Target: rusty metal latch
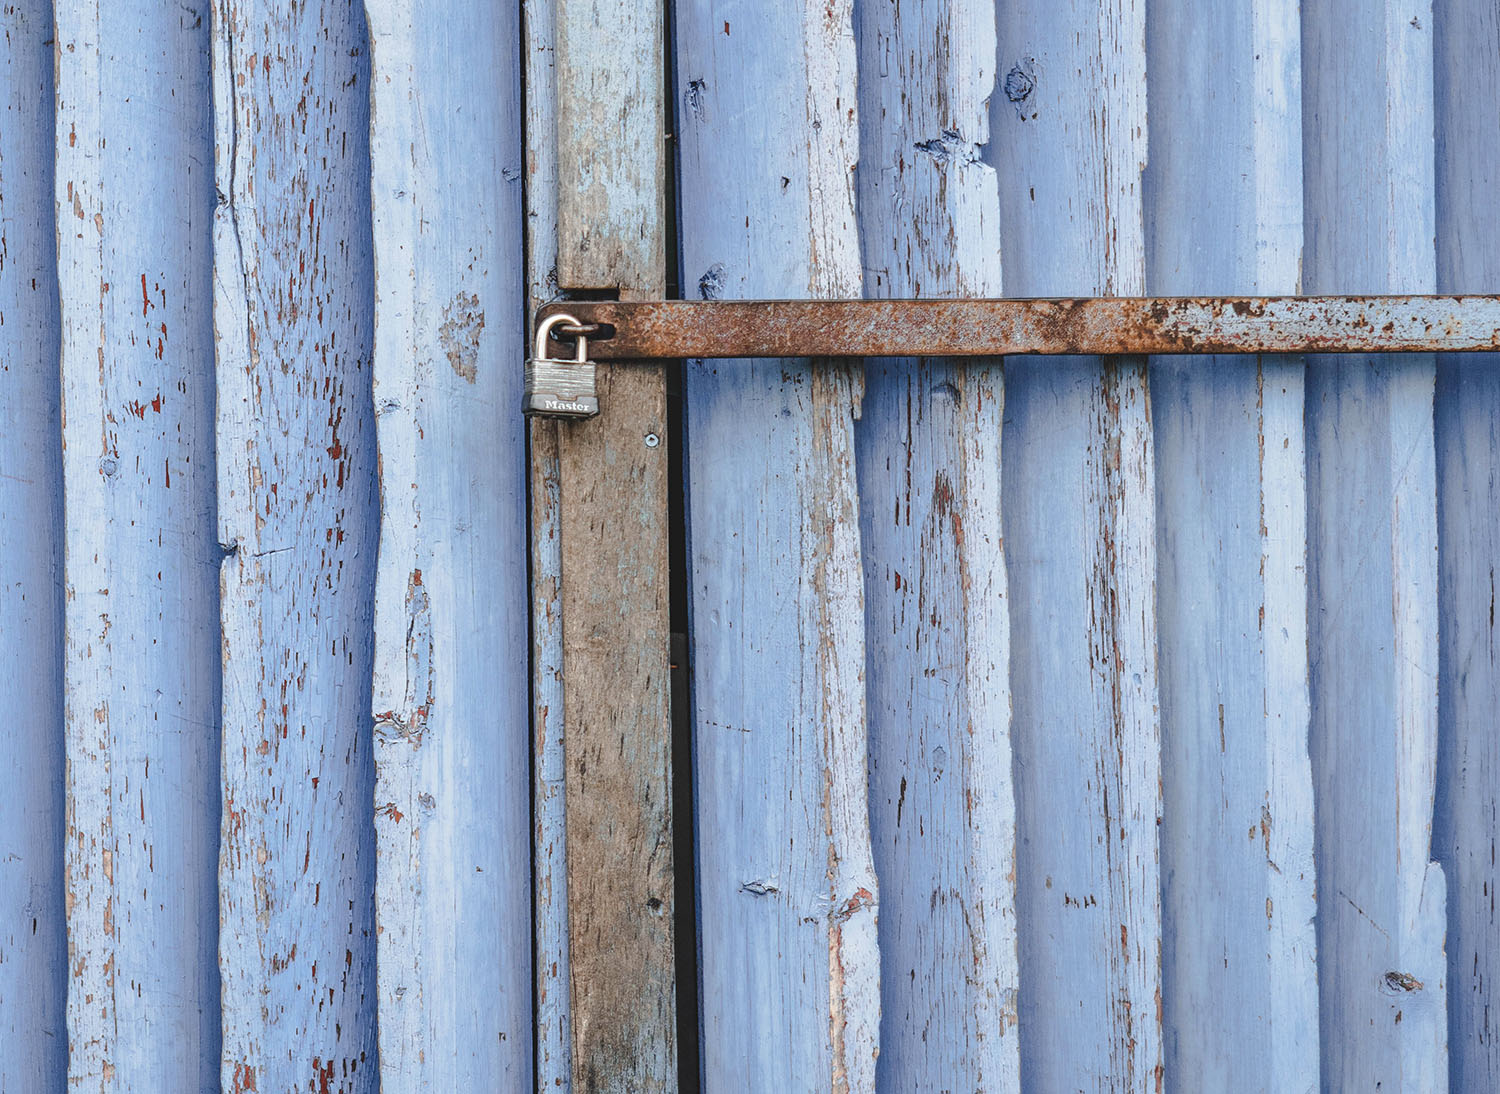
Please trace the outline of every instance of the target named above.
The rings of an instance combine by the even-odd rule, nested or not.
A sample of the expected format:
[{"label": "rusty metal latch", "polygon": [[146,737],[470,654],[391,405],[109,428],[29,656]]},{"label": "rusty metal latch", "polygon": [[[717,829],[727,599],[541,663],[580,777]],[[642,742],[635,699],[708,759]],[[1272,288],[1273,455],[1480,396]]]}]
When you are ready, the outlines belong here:
[{"label": "rusty metal latch", "polygon": [[[537,318],[537,383],[557,365],[588,366],[592,396],[592,362],[690,358],[1002,357],[1009,355],[1102,355],[1500,352],[1500,295],[1361,296],[801,301],[568,301],[542,307]],[[577,338],[575,361],[553,360],[552,351],[564,353],[569,335]],[[528,408],[534,406],[528,367]]]}]

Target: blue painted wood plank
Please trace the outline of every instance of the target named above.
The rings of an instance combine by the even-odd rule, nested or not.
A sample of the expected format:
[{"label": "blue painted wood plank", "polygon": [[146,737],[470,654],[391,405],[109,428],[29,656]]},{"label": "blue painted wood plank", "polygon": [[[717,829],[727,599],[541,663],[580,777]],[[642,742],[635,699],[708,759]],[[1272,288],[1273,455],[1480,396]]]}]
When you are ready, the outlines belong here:
[{"label": "blue painted wood plank", "polygon": [[[1161,796],[1155,641],[1156,534],[1152,437],[1144,359],[1050,359],[1042,363],[1014,358],[1007,363],[1003,490],[1010,603],[1018,832],[1017,869],[1023,1084],[1041,1089],[1151,1089],[1162,1081],[1160,881],[1157,838]],[[1146,287],[1141,174],[1146,156],[1145,27],[1143,6],[1130,0],[1004,4],[998,22],[1002,95],[992,100],[991,160],[998,169],[1006,295],[1131,295]]]},{"label": "blue painted wood plank", "polygon": [[[1323,1081],[1326,1089],[1446,1090],[1445,883],[1443,868],[1430,860],[1437,735],[1438,610],[1432,358],[1315,358],[1309,362],[1307,392],[1309,597],[1313,768],[1317,797],[1318,931]],[[1305,288],[1311,292],[1431,292],[1434,284],[1432,25],[1430,5],[1419,0],[1363,0],[1355,5],[1318,0],[1303,7],[1306,218]]]},{"label": "blue painted wood plank", "polygon": [[380,1072],[383,1091],[521,1089],[530,1083],[532,1047],[529,778],[524,436],[520,415],[524,277],[521,243],[521,123],[517,9],[476,2],[432,18],[410,0],[367,0],[372,52],[373,120],[371,144],[375,271],[374,393],[383,504],[375,598],[374,742]]},{"label": "blue painted wood plank", "polygon": [[64,823],[62,523],[63,519],[58,357],[59,334],[53,181],[54,88],[52,4],[30,0],[0,7],[0,240],[0,576],[0,693],[9,714],[0,733],[0,753],[5,759],[0,809],[0,1091],[55,1093],[65,1088],[67,1045],[64,1011],[67,975],[63,869]]},{"label": "blue painted wood plank", "polygon": [[[880,1090],[1018,1090],[1020,1081],[1015,896],[1015,813],[1010,732],[1009,607],[1001,528],[1000,462],[1005,383],[997,361],[868,361],[866,393],[856,433],[866,597],[872,843],[881,889],[882,1012],[878,1082]],[[989,137],[988,99],[996,87],[994,9],[989,0],[920,5],[872,4],[856,8],[861,70],[860,209],[867,296],[999,296],[1002,291],[997,173],[979,157]]]},{"label": "blue painted wood plank", "polygon": [[219,1046],[216,886],[220,698],[213,439],[214,369],[211,300],[212,135],[207,18],[176,5],[71,1],[57,4],[57,203],[64,429],[66,617],[65,669],[68,772],[69,1077],[72,1090],[212,1090],[217,1082]]},{"label": "blue painted wood plank", "polygon": [[[1450,882],[1448,917],[1448,1046],[1452,1085],[1456,1091],[1500,1088],[1500,1038],[1491,1015],[1494,985],[1500,982],[1500,941],[1492,896],[1500,882],[1495,852],[1500,801],[1500,741],[1495,732],[1496,711],[1500,709],[1500,650],[1492,611],[1494,573],[1500,563],[1500,535],[1494,517],[1500,509],[1500,443],[1494,424],[1500,417],[1500,355],[1456,355],[1438,357],[1435,403],[1439,536],[1439,766],[1434,851]],[[1500,183],[1500,137],[1493,122],[1500,107],[1500,9],[1474,0],[1441,0],[1434,4],[1436,152],[1437,291],[1493,292],[1500,288],[1500,235],[1494,217],[1495,194]]]},{"label": "blue painted wood plank", "polygon": [[[1163,994],[1169,1086],[1183,1090],[1311,1092],[1319,1087],[1312,784],[1308,747],[1308,704],[1304,372],[1300,358],[1156,358],[1150,379],[1157,458],[1159,655],[1163,728]],[[1146,179],[1150,291],[1162,295],[1296,293],[1302,250],[1302,124],[1300,28],[1296,0],[1247,0],[1210,4],[1165,0],[1148,9],[1148,71],[1151,100],[1150,158]]]},{"label": "blue painted wood plank", "polygon": [[[864,699],[864,623],[853,439],[859,375],[851,369],[786,362],[689,364],[685,384],[693,691],[704,1083],[707,1090],[873,1089],[879,1014],[875,879],[868,836]],[[776,8],[747,0],[704,0],[678,7],[676,37],[683,281],[700,297],[859,296],[861,287],[853,175],[857,154],[853,41],[848,2]]]},{"label": "blue painted wood plank", "polygon": [[362,4],[347,0],[312,7],[279,0],[219,0],[214,9],[213,60],[218,205],[214,225],[214,312],[218,359],[217,424],[223,644],[223,812],[219,878],[223,1001],[222,1083],[229,1091],[297,1089],[313,1084],[350,1094],[377,1088],[373,793],[370,731],[374,572],[377,522],[376,457],[370,372],[373,318],[368,65]]}]

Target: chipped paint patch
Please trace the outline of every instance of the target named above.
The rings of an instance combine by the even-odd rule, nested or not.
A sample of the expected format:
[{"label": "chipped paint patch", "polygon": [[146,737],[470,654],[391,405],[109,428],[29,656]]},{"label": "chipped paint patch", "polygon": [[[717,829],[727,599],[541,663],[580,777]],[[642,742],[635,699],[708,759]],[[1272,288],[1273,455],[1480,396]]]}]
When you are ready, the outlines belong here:
[{"label": "chipped paint patch", "polygon": [[470,384],[477,380],[480,338],[486,321],[477,294],[460,291],[444,309],[443,321],[438,330],[439,342],[454,372]]}]

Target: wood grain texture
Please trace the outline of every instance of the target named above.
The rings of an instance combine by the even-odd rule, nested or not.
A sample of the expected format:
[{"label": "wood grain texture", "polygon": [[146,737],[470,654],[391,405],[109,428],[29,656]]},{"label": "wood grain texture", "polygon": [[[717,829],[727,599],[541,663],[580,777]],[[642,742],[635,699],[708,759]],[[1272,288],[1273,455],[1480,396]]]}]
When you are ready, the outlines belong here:
[{"label": "wood grain texture", "polygon": [[557,138],[557,264],[560,284],[566,288],[606,288],[659,297],[665,289],[666,269],[664,54],[664,4],[629,0],[560,0],[555,5],[555,60],[560,94],[550,101]]},{"label": "wood grain texture", "polygon": [[[1010,595],[1018,844],[1022,1080],[1041,1089],[1159,1089],[1162,1082],[1160,880],[1157,841],[1161,796],[1155,641],[1156,526],[1151,422],[1144,359],[1055,359],[1041,364],[1013,357],[1008,363],[1003,489]],[[1005,6],[998,22],[1002,95],[992,100],[992,155],[998,173],[1007,295],[1129,295],[1144,290],[1145,264],[1141,174],[1146,156],[1145,19],[1137,0],[1074,0],[1060,5],[1031,2]]]},{"label": "wood grain texture", "polygon": [[410,0],[367,0],[373,93],[371,146],[375,271],[374,396],[380,459],[382,513],[375,595],[374,744],[380,1072],[383,1091],[523,1089],[531,1079],[530,811],[529,795],[524,436],[519,409],[524,352],[518,11],[512,6],[474,3],[434,18]]},{"label": "wood grain texture", "polygon": [[[556,427],[561,622],[569,959],[573,1086],[580,1091],[665,1091],[677,1088],[670,696],[666,389],[664,367],[650,363],[599,373],[600,417]],[[638,0],[558,0],[555,7],[558,277],[561,287],[611,287],[626,297],[660,298],[665,291],[664,9]]]},{"label": "wood grain texture", "polygon": [[[881,891],[882,1000],[878,1086],[885,1090],[1019,1090],[1020,1075],[1015,899],[1015,810],[1010,733],[1009,616],[1001,527],[1000,464],[1004,387],[1002,370],[992,361],[900,360],[868,363],[862,416],[856,430],[867,621],[871,836]],[[859,7],[861,156],[859,196],[867,295],[993,297],[1002,293],[997,173],[979,157],[990,136],[988,101],[996,86],[993,4],[950,0],[916,7],[887,1]]]},{"label": "wood grain texture", "polygon": [[[1497,821],[1500,811],[1500,665],[1500,643],[1489,607],[1500,554],[1500,533],[1493,515],[1500,510],[1500,441],[1494,429],[1500,406],[1500,356],[1456,355],[1438,357],[1435,404],[1439,561],[1439,766],[1434,851],[1450,882],[1446,947],[1448,962],[1448,1046],[1452,1089],[1463,1091],[1500,1087],[1500,1022],[1491,1014],[1494,985],[1500,982],[1500,938],[1492,895],[1500,881],[1496,865]],[[1434,4],[1435,67],[1437,286],[1493,291],[1500,286],[1500,234],[1494,220],[1494,195],[1500,182],[1500,143],[1493,123],[1500,104],[1500,8],[1472,0],[1440,0]]]},{"label": "wood grain texture", "polygon": [[[560,431],[567,427],[545,418],[528,421],[529,533],[531,597],[533,901],[535,1089],[540,1094],[570,1091],[572,1081],[571,968],[569,963],[563,675]],[[555,0],[524,0],[521,6],[526,144],[525,180],[527,315],[557,296],[558,210],[555,43]]]},{"label": "wood grain texture", "polygon": [[[1437,732],[1438,612],[1432,357],[1334,357],[1309,363],[1307,393],[1309,599],[1313,770],[1318,801],[1318,956],[1321,991],[1322,1078],[1326,1089],[1446,1090],[1445,876],[1431,854]],[[1319,1],[1303,5],[1306,234],[1305,278],[1308,291],[1431,291],[1434,283],[1432,28],[1430,4],[1408,0],[1369,0],[1353,5]]]},{"label": "wood grain texture", "polygon": [[[1168,1083],[1173,1089],[1282,1092],[1319,1090],[1312,779],[1308,751],[1308,702],[1304,370],[1300,358],[1155,358],[1150,379],[1157,457],[1159,637],[1163,747],[1163,993]],[[1294,293],[1299,287],[1302,247],[1301,31],[1296,0],[1249,0],[1212,4],[1165,0],[1149,8],[1150,166],[1146,174],[1150,292]]]},{"label": "wood grain texture", "polygon": [[[704,1083],[706,1089],[872,1091],[878,1042],[879,988],[875,877],[868,834],[863,602],[853,436],[861,385],[858,369],[787,361],[688,366],[685,382],[689,543]],[[707,1],[679,7],[676,38],[681,152],[680,206],[684,281],[704,297],[857,297],[862,289],[852,175],[858,156],[854,43],[848,2],[776,9],[756,3]]]},{"label": "wood grain texture", "polygon": [[574,1088],[581,1091],[667,1091],[677,1089],[673,935],[674,898],[671,841],[668,576],[666,529],[666,404],[660,367],[604,370],[600,376],[601,417],[559,429],[559,529],[561,544],[566,826]]},{"label": "wood grain texture", "polygon": [[0,1091],[55,1093],[65,1088],[67,1063],[65,1012],[67,968],[64,886],[63,606],[62,585],[63,506],[58,361],[59,331],[54,206],[54,85],[52,4],[31,0],[0,6],[0,266],[0,699],[10,713],[0,733],[5,792],[0,797]]},{"label": "wood grain texture", "polygon": [[211,301],[212,136],[207,19],[184,7],[77,0],[57,5],[57,219],[62,338],[66,610],[67,842],[70,1089],[103,1091],[212,1089],[217,1079],[219,1051],[216,892],[220,696],[213,442],[214,370]]},{"label": "wood grain texture", "polygon": [[373,297],[370,226],[369,87],[363,12],[356,0],[338,0],[312,8],[279,0],[216,0],[212,32],[218,203],[214,228],[214,307],[219,379],[217,413],[223,645],[223,816],[219,874],[223,1005],[222,1084],[227,1091],[288,1090],[314,1085],[343,1093],[376,1090],[373,780],[369,732],[376,521],[376,460],[370,380]]}]

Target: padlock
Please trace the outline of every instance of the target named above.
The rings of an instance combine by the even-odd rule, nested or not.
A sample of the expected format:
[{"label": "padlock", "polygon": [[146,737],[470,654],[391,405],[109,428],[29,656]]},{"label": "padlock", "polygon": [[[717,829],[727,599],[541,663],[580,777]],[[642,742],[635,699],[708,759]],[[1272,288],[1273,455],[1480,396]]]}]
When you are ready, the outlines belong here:
[{"label": "padlock", "polygon": [[571,361],[556,360],[546,356],[547,344],[552,330],[560,325],[581,326],[577,319],[567,314],[551,314],[538,326],[532,357],[526,363],[524,381],[523,413],[528,416],[574,419],[586,419],[599,414],[595,364],[587,359],[587,339],[581,335],[577,338],[576,357]]}]

